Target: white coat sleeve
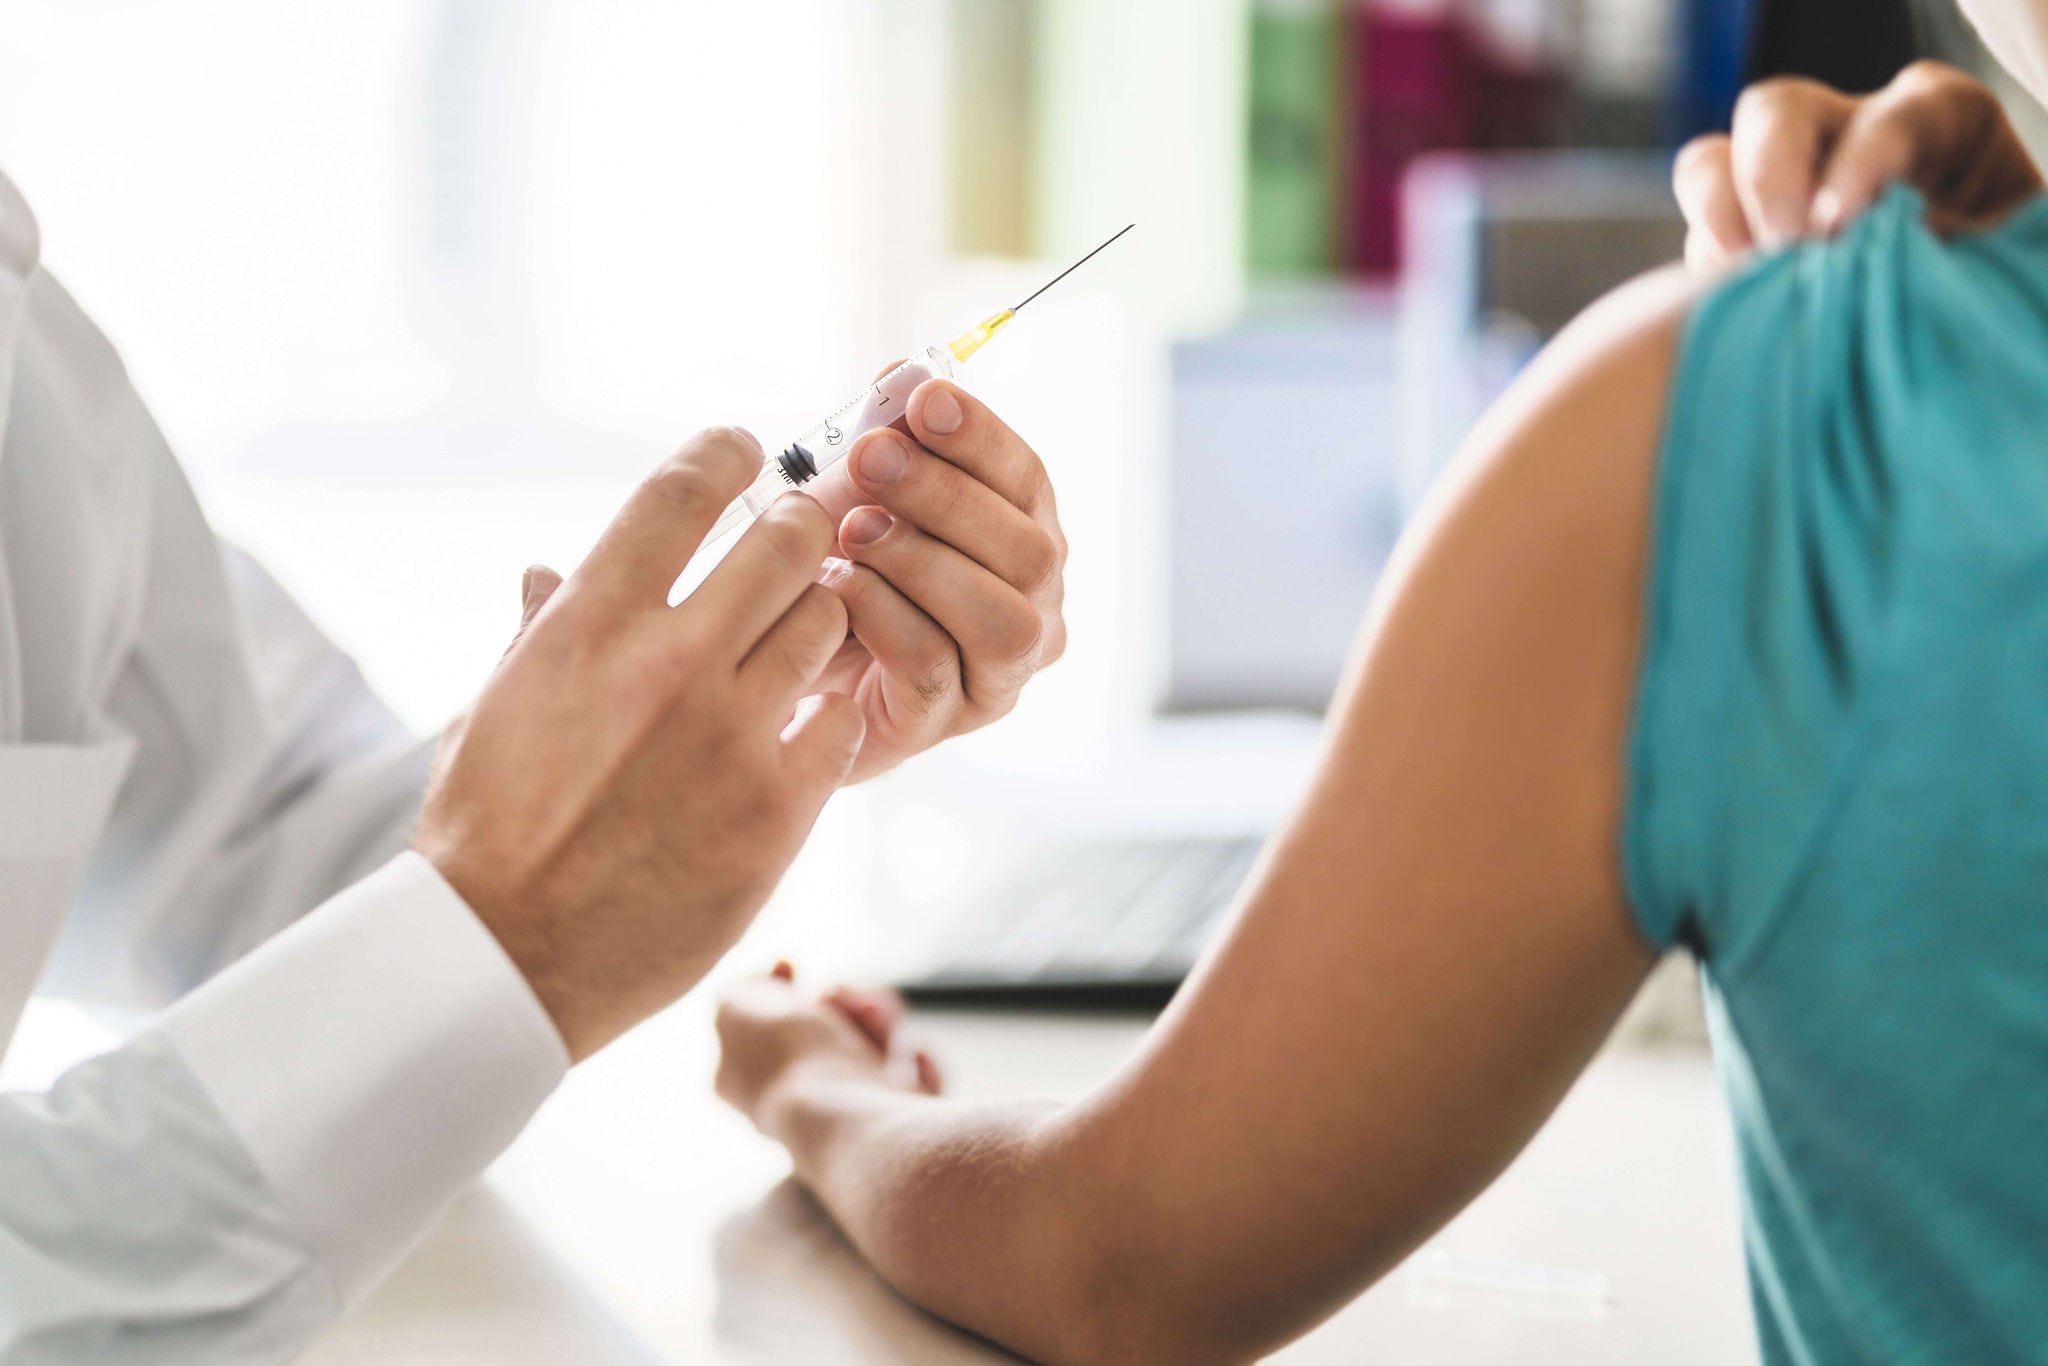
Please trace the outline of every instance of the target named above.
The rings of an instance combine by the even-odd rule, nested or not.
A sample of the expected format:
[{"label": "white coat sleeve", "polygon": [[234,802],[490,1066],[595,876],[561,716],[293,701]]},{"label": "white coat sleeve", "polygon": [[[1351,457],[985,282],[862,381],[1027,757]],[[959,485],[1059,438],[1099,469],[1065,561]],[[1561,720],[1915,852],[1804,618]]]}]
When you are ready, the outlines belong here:
[{"label": "white coat sleeve", "polygon": [[99,704],[99,726],[134,739],[134,761],[43,983],[52,993],[117,1009],[161,1009],[408,845],[436,742],[410,733],[369,687],[359,669],[253,559],[214,538],[168,455],[149,475],[162,491],[149,513],[151,555],[133,638]]},{"label": "white coat sleeve", "polygon": [[[16,872],[0,857],[1,952],[36,957],[38,915],[63,916],[63,932],[42,989],[162,1011],[125,1045],[72,1071],[47,1093],[0,1096],[0,1363],[289,1361],[396,1261],[525,1124],[569,1062],[553,1025],[491,933],[425,860],[404,850],[425,773],[426,753],[373,698],[354,668],[263,575],[219,545],[111,348],[37,263],[32,219],[0,177],[0,753],[12,775],[101,768],[94,756],[122,755],[126,767],[109,810],[77,795],[13,791]],[[36,830],[92,808],[73,863],[35,860],[53,847]]]},{"label": "white coat sleeve", "polygon": [[320,907],[188,997],[121,1049],[74,1069],[46,1094],[0,1096],[0,1363],[289,1361],[380,1278],[518,1132],[568,1066],[559,1037],[489,933],[423,859],[409,853]]}]

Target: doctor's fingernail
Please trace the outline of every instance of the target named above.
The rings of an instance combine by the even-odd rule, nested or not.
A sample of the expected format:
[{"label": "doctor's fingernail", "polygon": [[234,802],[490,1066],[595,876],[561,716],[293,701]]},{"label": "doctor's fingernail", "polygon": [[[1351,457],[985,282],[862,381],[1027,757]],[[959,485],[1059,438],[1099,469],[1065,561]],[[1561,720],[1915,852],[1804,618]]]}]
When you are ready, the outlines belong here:
[{"label": "doctor's fingernail", "polygon": [[951,435],[959,429],[964,419],[964,413],[958,400],[947,387],[935,385],[926,396],[922,409],[922,425],[936,435]]},{"label": "doctor's fingernail", "polygon": [[858,456],[858,471],[861,477],[871,482],[887,484],[899,481],[908,469],[909,452],[904,442],[893,433],[885,431],[872,439],[862,448]]},{"label": "doctor's fingernail", "polygon": [[844,538],[850,543],[860,545],[870,544],[882,538],[894,524],[894,518],[881,508],[869,506],[856,509],[848,515],[843,528]]}]

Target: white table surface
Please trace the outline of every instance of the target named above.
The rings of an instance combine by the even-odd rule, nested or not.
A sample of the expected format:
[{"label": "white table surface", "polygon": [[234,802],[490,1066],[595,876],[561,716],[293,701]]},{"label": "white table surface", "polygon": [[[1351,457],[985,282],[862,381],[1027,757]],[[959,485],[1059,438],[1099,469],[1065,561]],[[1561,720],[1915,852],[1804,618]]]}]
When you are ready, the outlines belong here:
[{"label": "white table surface", "polygon": [[[811,1202],[788,1183],[786,1158],[711,1096],[713,982],[574,1072],[508,1153],[378,1292],[307,1357],[319,1366],[611,1363],[973,1364],[1006,1358],[915,1311],[868,1271]],[[1609,1048],[1512,1168],[1431,1244],[1466,1272],[1598,1274],[1608,1290],[1599,1301],[1477,1291],[1400,1270],[1277,1358],[1286,1363],[1611,1363],[1719,1366],[1756,1360],[1740,1255],[1731,1140],[1707,1055],[1698,1046]],[[858,969],[861,946],[915,941],[917,921],[881,912],[903,889],[879,896],[857,855],[922,832],[916,866],[929,861],[931,810],[970,808],[973,788],[938,776],[833,806],[771,907],[720,973],[757,969],[787,953],[810,973]],[[990,1099],[1075,1096],[1107,1076],[1134,1048],[1145,1025],[1130,1019],[949,1014],[918,1018],[957,1095]],[[1270,825],[1273,795],[1299,789],[1301,758],[1267,722],[1233,738],[1208,728],[1142,754],[1117,752],[1113,770],[1145,770],[1141,807],[1180,824],[1203,812],[1224,824]],[[35,1087],[110,1041],[104,1029],[70,1006],[38,1001],[0,1069],[0,1084]],[[1043,823],[1055,797],[1074,808],[1076,785],[1011,771],[998,786],[1008,803],[987,813],[999,826]],[[1189,772],[1231,772],[1242,810],[1197,792]],[[1078,816],[1092,823],[1119,803],[1109,784],[1089,784]]]},{"label": "white table surface", "polygon": [[[934,1321],[894,1296],[857,1258],[813,1204],[786,1180],[786,1161],[711,1097],[708,1003],[691,999],[578,1071],[501,1163],[383,1288],[308,1358],[321,1366],[424,1361],[443,1363],[969,1363],[1008,1359]],[[1472,1289],[1401,1270],[1276,1359],[1291,1363],[1738,1363],[1756,1359],[1740,1261],[1730,1138],[1706,1057],[1683,1048],[1604,1053],[1515,1166],[1432,1244],[1466,1270],[1542,1268],[1604,1275],[1609,1291],[1601,1303]],[[946,1060],[955,1092],[989,1098],[1072,1095],[1108,1074],[1135,1044],[1143,1024],[1126,1020],[947,1015],[926,1018],[922,1030]]]}]

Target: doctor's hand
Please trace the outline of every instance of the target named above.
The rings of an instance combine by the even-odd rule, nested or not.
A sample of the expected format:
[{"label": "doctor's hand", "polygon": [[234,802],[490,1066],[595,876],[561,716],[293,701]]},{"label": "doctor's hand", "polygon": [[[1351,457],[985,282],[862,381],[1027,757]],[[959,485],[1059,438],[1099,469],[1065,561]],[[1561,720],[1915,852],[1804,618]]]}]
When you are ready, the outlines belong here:
[{"label": "doctor's hand", "polygon": [[1066,549],[1047,472],[1031,447],[982,403],[949,381],[932,379],[910,397],[905,421],[863,436],[843,463],[811,489],[840,520],[839,554],[820,579],[846,606],[851,634],[816,686],[855,698],[866,724],[866,739],[849,781],[869,778],[944,739],[982,726],[1010,712],[1024,683],[1063,654],[1067,637],[1062,611]]},{"label": "doctor's hand", "polygon": [[1893,182],[1911,184],[1926,197],[1930,227],[1945,234],[1988,228],[2041,191],[2043,180],[1991,91],[1963,71],[1925,60],[1909,67],[1880,92],[1856,98],[1809,80],[1787,77],[1764,81],[1746,90],[1737,105],[1731,134],[1697,137],[1681,151],[1673,169],[1676,194],[1688,224],[1687,264],[1712,269],[1762,247],[1771,249],[1808,237],[1832,235],[1871,205]]},{"label": "doctor's hand", "polygon": [[690,989],[739,936],[774,887],[861,747],[861,710],[845,697],[813,697],[813,683],[846,639],[847,610],[814,576],[834,542],[834,523],[814,500],[792,493],[770,508],[687,600],[671,608],[668,593],[717,516],[760,469],[761,447],[740,431],[702,433],[640,486],[577,573],[552,591],[528,578],[529,619],[469,715],[450,729],[413,841],[505,946],[578,1061]]}]

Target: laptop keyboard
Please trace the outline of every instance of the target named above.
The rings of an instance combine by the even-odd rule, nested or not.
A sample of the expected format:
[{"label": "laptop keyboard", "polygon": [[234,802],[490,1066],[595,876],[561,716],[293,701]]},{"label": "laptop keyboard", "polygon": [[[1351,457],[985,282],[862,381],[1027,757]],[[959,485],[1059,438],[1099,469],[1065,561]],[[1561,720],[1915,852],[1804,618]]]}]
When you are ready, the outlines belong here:
[{"label": "laptop keyboard", "polygon": [[933,946],[930,969],[902,986],[912,996],[1006,992],[1178,985],[1234,900],[1264,841],[1250,838],[1212,838],[1073,844],[1046,850],[949,915]]}]

